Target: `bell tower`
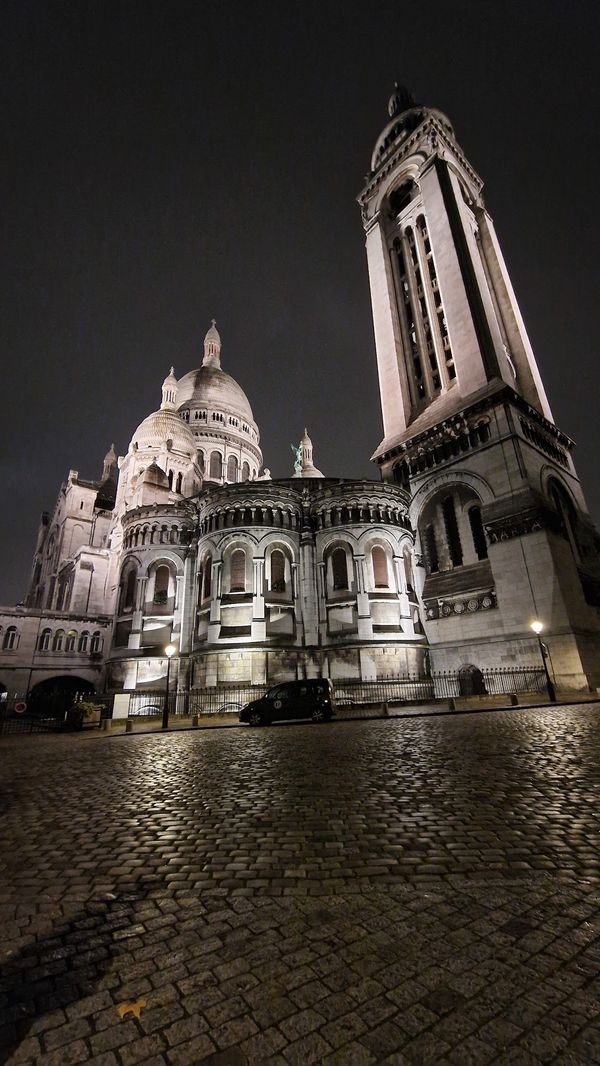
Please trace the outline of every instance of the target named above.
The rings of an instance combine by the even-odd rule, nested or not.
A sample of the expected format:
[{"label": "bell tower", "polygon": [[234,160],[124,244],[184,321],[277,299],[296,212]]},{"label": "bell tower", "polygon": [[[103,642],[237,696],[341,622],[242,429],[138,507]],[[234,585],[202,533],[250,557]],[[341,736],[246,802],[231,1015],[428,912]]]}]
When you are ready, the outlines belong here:
[{"label": "bell tower", "polygon": [[568,689],[600,685],[600,539],[592,524],[572,460],[573,442],[556,427],[494,228],[482,196],[483,183],[460,148],[449,120],[440,110],[418,105],[406,89],[396,86],[388,104],[389,118],[376,143],[367,180],[359,199],[365,231],[384,434],[373,457],[384,480],[397,481],[411,492],[419,591],[435,669],[451,669],[535,665],[539,653],[529,623],[542,620],[557,682]]}]

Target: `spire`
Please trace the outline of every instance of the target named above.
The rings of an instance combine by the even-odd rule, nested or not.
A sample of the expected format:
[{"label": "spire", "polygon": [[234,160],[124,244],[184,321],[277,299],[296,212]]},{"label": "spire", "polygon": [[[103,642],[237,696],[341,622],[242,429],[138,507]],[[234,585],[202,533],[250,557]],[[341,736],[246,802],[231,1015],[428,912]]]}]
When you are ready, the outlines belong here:
[{"label": "spire", "polygon": [[115,477],[117,464],[117,458],[113,442],[109,450],[104,457],[102,479],[103,482],[107,480]]},{"label": "spire", "polygon": [[161,409],[175,410],[177,397],[177,380],[174,373],[174,367],[171,367],[169,375],[165,379],[162,386],[162,396]]},{"label": "spire", "polygon": [[211,326],[207,332],[204,341],[204,351],[203,366],[208,366],[220,368],[221,339],[216,327],[216,322],[214,318],[211,321]]}]

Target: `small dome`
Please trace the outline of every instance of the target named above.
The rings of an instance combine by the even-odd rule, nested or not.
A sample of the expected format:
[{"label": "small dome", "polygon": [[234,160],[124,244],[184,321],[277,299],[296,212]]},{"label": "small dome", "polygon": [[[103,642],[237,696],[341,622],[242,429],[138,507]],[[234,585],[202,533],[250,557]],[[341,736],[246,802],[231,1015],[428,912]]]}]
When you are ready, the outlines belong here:
[{"label": "small dome", "polygon": [[161,448],[170,442],[169,448],[174,451],[182,453],[193,459],[196,453],[196,446],[193,433],[180,418],[174,409],[163,408],[151,414],[142,422],[133,435],[130,447],[145,448]]},{"label": "small dome", "polygon": [[393,92],[388,103],[388,111],[390,118],[392,118],[415,106],[416,103],[414,95],[404,86],[400,86],[396,81]]},{"label": "small dome", "polygon": [[396,84],[388,103],[388,110],[390,119],[377,140],[371,161],[371,172],[375,171],[382,160],[403,139],[418,128],[428,117],[434,117],[450,137],[454,136],[453,128],[447,116],[442,112],[436,109],[417,104],[411,93],[404,87]]}]

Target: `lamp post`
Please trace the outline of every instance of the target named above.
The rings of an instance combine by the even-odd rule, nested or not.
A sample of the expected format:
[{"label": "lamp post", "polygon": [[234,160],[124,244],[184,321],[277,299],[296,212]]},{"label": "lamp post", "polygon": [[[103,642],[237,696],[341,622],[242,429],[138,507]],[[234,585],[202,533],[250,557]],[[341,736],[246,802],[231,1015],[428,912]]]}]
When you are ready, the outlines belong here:
[{"label": "lamp post", "polygon": [[550,701],[556,702],[556,695],[555,688],[550,676],[547,664],[547,660],[548,650],[546,645],[542,641],[540,635],[544,628],[543,623],[538,620],[534,620],[530,626],[537,637],[545,675],[548,696]]},{"label": "lamp post", "polygon": [[169,690],[170,668],[171,657],[176,653],[176,646],[171,643],[166,646],[164,650],[167,657],[167,664],[166,685],[164,698],[162,722],[162,729],[168,729],[169,721]]}]

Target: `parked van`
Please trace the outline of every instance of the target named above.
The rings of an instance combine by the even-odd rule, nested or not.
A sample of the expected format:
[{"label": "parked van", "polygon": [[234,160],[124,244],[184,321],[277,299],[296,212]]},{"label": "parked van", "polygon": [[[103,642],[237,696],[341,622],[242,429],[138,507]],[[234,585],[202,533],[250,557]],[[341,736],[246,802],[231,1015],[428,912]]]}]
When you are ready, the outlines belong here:
[{"label": "parked van", "polygon": [[239,721],[254,726],[267,725],[274,721],[282,721],[302,719],[311,719],[315,722],[329,721],[333,716],[333,686],[328,678],[286,682],[273,687],[261,698],[246,705],[239,714]]}]

